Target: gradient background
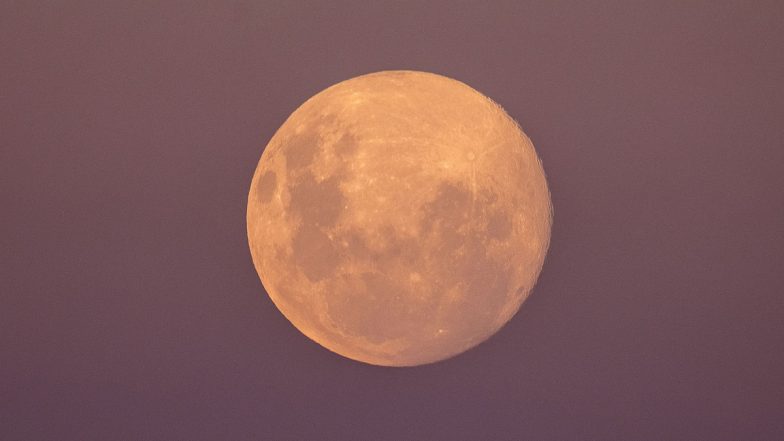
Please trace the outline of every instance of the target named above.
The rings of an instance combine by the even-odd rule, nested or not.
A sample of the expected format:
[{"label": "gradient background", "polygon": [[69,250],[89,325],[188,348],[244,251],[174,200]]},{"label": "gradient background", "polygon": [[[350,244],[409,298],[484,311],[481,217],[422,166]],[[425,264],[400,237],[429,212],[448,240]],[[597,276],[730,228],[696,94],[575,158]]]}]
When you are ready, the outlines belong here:
[{"label": "gradient background", "polygon": [[[531,439],[536,440],[784,440],[784,36],[784,2],[768,1],[435,2],[232,2],[4,1],[0,7],[0,238],[0,437],[4,440],[285,440]],[[512,321],[486,344],[445,362],[413,369],[378,368],[338,357],[298,334],[268,299],[252,265],[246,240],[245,213],[248,186],[263,147],[285,118],[309,96],[343,79],[383,69],[427,70],[460,79],[502,104],[533,139],[549,178],[556,213],[551,249],[536,291]]]}]

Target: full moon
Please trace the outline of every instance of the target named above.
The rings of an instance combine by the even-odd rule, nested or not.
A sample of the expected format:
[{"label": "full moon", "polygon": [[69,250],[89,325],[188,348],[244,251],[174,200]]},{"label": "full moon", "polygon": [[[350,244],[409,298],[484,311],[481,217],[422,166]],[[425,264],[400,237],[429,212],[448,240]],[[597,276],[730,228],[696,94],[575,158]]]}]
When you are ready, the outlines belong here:
[{"label": "full moon", "polygon": [[440,361],[468,350],[496,333],[516,312],[531,291],[540,272],[550,240],[552,206],[544,172],[531,141],[501,107],[464,83],[436,74],[410,71],[386,71],[356,77],[329,87],[306,101],[284,122],[263,151],[251,183],[247,209],[248,239],[254,265],[273,303],[298,330],[327,349],[354,360],[383,366],[412,366]]}]

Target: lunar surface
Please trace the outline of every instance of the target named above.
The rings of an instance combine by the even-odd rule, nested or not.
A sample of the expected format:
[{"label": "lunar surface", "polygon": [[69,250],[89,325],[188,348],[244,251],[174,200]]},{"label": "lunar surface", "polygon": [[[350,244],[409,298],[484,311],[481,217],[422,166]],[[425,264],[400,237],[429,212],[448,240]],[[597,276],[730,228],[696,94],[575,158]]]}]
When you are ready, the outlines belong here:
[{"label": "lunar surface", "polygon": [[296,328],[320,345],[349,358],[376,365],[407,366],[430,363],[454,356],[486,340],[512,317],[529,294],[542,267],[550,238],[552,211],[546,179],[532,143],[511,118],[494,102],[461,82],[433,74],[408,71],[387,71],[353,78],[323,90],[300,106],[275,133],[261,156],[250,187],[247,212],[248,237],[253,262],[272,301]]}]

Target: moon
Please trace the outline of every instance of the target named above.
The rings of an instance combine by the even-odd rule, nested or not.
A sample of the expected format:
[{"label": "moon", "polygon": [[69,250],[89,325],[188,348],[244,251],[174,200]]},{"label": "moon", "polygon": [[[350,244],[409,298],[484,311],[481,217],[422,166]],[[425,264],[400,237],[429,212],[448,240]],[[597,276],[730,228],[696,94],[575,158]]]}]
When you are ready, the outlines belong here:
[{"label": "moon", "polygon": [[280,311],[303,334],[333,352],[358,361],[381,366],[412,366],[435,362],[462,353],[492,336],[516,313],[538,279],[550,240],[553,207],[542,165],[529,138],[501,107],[464,83],[439,75],[412,71],[383,71],[346,80],[321,91],[296,109],[272,137],[261,156],[250,186],[247,209],[247,234],[254,265],[269,296]]}]

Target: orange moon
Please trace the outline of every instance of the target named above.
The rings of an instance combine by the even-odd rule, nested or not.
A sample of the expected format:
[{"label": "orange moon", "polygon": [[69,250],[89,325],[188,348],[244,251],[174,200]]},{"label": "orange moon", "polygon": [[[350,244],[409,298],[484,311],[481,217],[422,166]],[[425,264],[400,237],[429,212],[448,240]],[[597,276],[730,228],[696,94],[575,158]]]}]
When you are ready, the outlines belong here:
[{"label": "orange moon", "polygon": [[514,315],[537,281],[549,243],[552,219],[551,201],[543,169],[530,140],[500,106],[467,85],[439,75],[410,71],[384,71],[343,81],[316,94],[295,111],[276,132],[262,154],[251,183],[247,211],[248,240],[255,268],[275,305],[298,330],[327,349],[354,360],[383,366],[411,366],[439,361],[468,350],[493,335]]}]

